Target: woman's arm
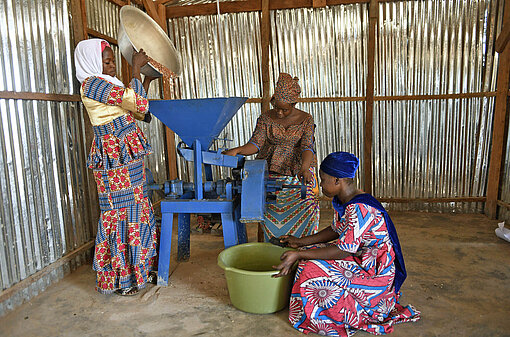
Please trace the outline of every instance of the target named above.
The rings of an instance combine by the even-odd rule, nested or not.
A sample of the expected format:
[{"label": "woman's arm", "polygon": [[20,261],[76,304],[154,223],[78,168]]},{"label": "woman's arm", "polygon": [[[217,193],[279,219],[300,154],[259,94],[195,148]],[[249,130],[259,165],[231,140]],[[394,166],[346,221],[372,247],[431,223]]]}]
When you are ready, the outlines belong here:
[{"label": "woman's arm", "polygon": [[314,121],[312,117],[310,117],[306,124],[305,129],[301,138],[301,144],[302,164],[300,170],[298,174],[298,178],[305,181],[306,184],[312,181],[313,176],[309,169],[313,161],[315,155],[314,148],[314,134],[315,126]]},{"label": "woman's arm", "polygon": [[263,145],[266,139],[266,124],[263,122],[262,117],[258,117],[256,127],[249,142],[245,145],[228,150],[223,152],[224,154],[234,156],[238,154],[245,155],[251,155],[257,153]]},{"label": "woman's arm", "polygon": [[236,156],[237,154],[246,155],[251,155],[257,153],[259,150],[254,144],[250,143],[245,144],[245,145],[228,150],[222,153],[228,155],[232,156]]},{"label": "woman's arm", "polygon": [[278,274],[273,275],[273,277],[278,277],[286,275],[290,273],[295,262],[299,260],[338,260],[343,259],[351,255],[350,253],[341,250],[336,246],[327,246],[329,247],[315,249],[311,249],[300,251],[288,251],[284,252],[280,258],[282,262],[277,266],[273,266],[274,269],[281,270]]},{"label": "woman's arm", "polygon": [[310,183],[313,178],[312,172],[310,172],[310,167],[314,157],[314,152],[311,152],[313,151],[307,149],[302,152],[302,163],[301,168],[298,174],[298,178],[301,180],[304,180],[305,183]]},{"label": "woman's arm", "polygon": [[300,238],[288,235],[284,235],[279,238],[281,243],[287,243],[289,247],[296,248],[315,244],[320,243],[325,243],[334,240],[338,239],[339,234],[334,231],[329,225],[318,233]]}]

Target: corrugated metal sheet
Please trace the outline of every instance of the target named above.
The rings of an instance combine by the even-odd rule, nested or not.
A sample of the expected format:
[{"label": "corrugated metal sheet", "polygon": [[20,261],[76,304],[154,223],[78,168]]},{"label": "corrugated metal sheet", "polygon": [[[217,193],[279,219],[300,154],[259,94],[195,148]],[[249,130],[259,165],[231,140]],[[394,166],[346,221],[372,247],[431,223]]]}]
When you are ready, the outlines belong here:
[{"label": "corrugated metal sheet", "polygon": [[[271,11],[272,46],[271,55],[271,89],[275,85],[280,71],[299,77],[302,89],[301,97],[357,97],[365,95],[367,63],[366,47],[368,32],[368,7],[365,3],[342,6],[334,6],[318,9],[300,9]],[[364,102],[321,102],[319,103],[298,103],[296,107],[312,114],[316,124],[316,150],[319,163],[328,154],[335,151],[349,151],[362,158],[364,125]],[[363,184],[363,162],[361,162],[357,175],[358,180]]]},{"label": "corrugated metal sheet", "polygon": [[[0,184],[2,188],[0,198],[0,286],[5,289],[54,262],[65,254],[91,240],[90,209],[87,198],[87,173],[85,169],[86,153],[83,136],[83,111],[79,103],[9,100],[0,100]],[[44,0],[36,1],[6,0],[0,2],[0,90],[24,91],[72,94],[76,92],[74,86],[68,3],[64,0]],[[26,291],[19,300],[32,295]]]},{"label": "corrugated metal sheet", "polygon": [[[165,4],[166,6],[170,7],[174,6],[193,5],[203,4],[210,3],[215,3],[218,1],[214,0],[171,0]],[[236,0],[219,0],[219,2],[220,2],[238,1]]]},{"label": "corrugated metal sheet", "polygon": [[86,6],[87,23],[88,27],[97,31],[107,36],[117,39],[118,32],[119,12],[119,6],[105,0],[85,0]]},{"label": "corrugated metal sheet", "polygon": [[[494,105],[494,98],[471,98],[465,99],[376,102],[374,111],[373,178],[375,195],[389,197],[432,197],[485,196],[491,125]],[[495,91],[497,59],[493,49],[495,34],[500,25],[503,1],[491,0],[449,2],[431,0],[381,3],[376,55],[376,95],[416,95]],[[368,4],[354,4],[315,9],[300,9],[272,11],[271,87],[280,71],[300,77],[304,97],[364,97],[367,65]],[[258,27],[259,13],[222,14],[218,31],[218,15],[174,19],[170,21],[177,47],[183,57],[182,98],[213,97],[225,95],[243,95],[260,98],[260,61],[259,30],[246,27]],[[298,107],[313,114],[318,126],[316,134],[319,161],[332,151],[350,151],[363,158],[364,102],[323,102],[319,103],[299,103]],[[260,108],[258,104],[250,104],[240,111],[222,135],[235,138],[232,147],[244,143],[249,139]],[[480,210],[480,204],[452,205],[425,204],[411,205],[413,209],[427,209]],[[362,165],[357,175],[362,184]],[[182,173],[181,178],[190,179],[189,174]],[[403,205],[390,207],[403,209]]]},{"label": "corrugated metal sheet", "polygon": [[[288,72],[300,78],[304,97],[322,96],[361,95],[364,88],[364,75],[359,75],[359,81],[354,81],[352,76],[364,73],[363,39],[366,39],[366,23],[361,23],[360,17],[366,16],[366,5],[338,6],[320,10],[304,9],[272,12],[271,18],[273,30],[272,46],[271,86],[276,82],[279,71]],[[251,29],[259,26],[259,12],[220,15],[220,35],[218,31],[218,15],[183,18],[170,20],[172,36],[182,57],[184,68],[181,83],[183,98],[197,98],[227,96],[261,97],[260,48],[260,38],[259,29]],[[317,147],[319,158],[323,158],[332,148],[360,153],[362,145],[364,102],[323,102],[319,103],[300,103],[297,107],[313,114],[318,128],[317,136],[319,140]],[[249,140],[260,112],[260,104],[245,104],[219,137],[233,139],[229,147],[240,146]],[[187,164],[181,161],[179,166],[182,179],[191,179]],[[334,125],[338,133],[325,132],[327,125]],[[337,73],[336,69],[341,66],[342,73]],[[303,28],[307,32],[302,39]],[[333,45],[332,40],[340,41]],[[344,143],[344,147],[335,146]],[[221,175],[227,174],[225,169]]]},{"label": "corrugated metal sheet", "polygon": [[[383,197],[434,197],[485,196],[494,105],[494,98],[376,102],[374,114],[374,194]],[[420,95],[494,91],[497,72],[496,56],[493,47],[497,23],[501,18],[501,1],[480,0],[456,2],[430,1],[388,2],[380,5],[380,23],[377,42],[376,77],[376,95]],[[434,204],[392,205],[391,209],[429,209],[442,210],[481,211],[482,203],[457,205],[451,204]]]},{"label": "corrugated metal sheet", "polygon": [[[167,178],[166,168],[165,143],[165,134],[163,124],[158,120],[155,117],[150,124],[142,122],[138,122],[138,124],[146,136],[153,149],[154,153],[146,158],[146,165],[152,172],[156,181],[165,181]],[[86,0],[87,17],[87,21],[90,28],[95,30],[114,39],[118,38],[119,13],[120,7],[105,0]],[[161,98],[159,80],[152,83],[148,94],[150,98],[155,99]],[[121,78],[122,69],[121,54],[119,48],[114,45],[113,49],[116,56],[117,73],[117,77]]]},{"label": "corrugated metal sheet", "polygon": [[[217,28],[218,15],[173,19],[169,21],[170,30],[170,36],[183,60],[183,72],[179,81],[180,85],[182,98],[200,98],[230,96],[261,97],[261,79],[259,62],[260,56],[260,31],[252,27],[259,27],[259,13],[252,12],[235,14],[221,15],[221,33]],[[227,143],[227,147],[234,147],[243,144],[248,141],[255,126],[256,120],[260,113],[260,104],[245,104],[218,137],[234,140]],[[191,182],[192,176],[189,164],[179,159],[178,166],[180,178]],[[213,171],[214,178],[218,178],[227,174],[227,170],[220,171],[216,167]],[[216,143],[213,147],[223,146],[223,141]],[[176,144],[181,140],[176,136]]]}]

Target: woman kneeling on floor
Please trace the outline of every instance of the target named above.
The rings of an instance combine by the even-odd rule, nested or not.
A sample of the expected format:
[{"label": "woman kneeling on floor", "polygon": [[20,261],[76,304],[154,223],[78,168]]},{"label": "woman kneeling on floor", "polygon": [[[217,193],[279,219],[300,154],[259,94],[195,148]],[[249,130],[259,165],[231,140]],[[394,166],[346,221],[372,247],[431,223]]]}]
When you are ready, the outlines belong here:
[{"label": "woman kneeling on floor", "polygon": [[388,214],[382,205],[372,196],[356,189],[353,179],[359,164],[358,158],[348,152],[335,152],[326,157],[320,167],[320,177],[323,194],[333,198],[334,218],[332,225],[314,235],[298,238],[286,235],[279,240],[294,248],[309,246],[295,251],[287,251],[281,256],[282,263],[276,267],[280,272],[275,277],[286,275],[291,272],[293,263],[300,261],[297,269],[290,300],[289,319],[294,328],[307,334],[313,332],[321,335],[340,336],[352,336],[358,329],[378,335],[393,332],[393,324],[420,320],[420,312],[410,305],[404,307],[399,304],[400,288],[406,277],[405,266],[396,230]]}]

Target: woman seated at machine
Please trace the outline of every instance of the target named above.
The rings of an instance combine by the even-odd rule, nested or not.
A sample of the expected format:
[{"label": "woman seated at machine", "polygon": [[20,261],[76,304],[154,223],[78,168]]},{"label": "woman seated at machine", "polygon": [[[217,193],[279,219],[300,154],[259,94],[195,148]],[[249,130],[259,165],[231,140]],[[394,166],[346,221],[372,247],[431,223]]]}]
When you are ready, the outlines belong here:
[{"label": "woman seated at machine", "polygon": [[301,199],[299,190],[291,189],[276,192],[276,202],[267,205],[262,228],[266,242],[272,237],[278,237],[286,234],[300,237],[317,232],[319,221],[319,209],[317,180],[315,172],[316,160],[314,149],[314,120],[310,114],[296,108],[296,103],[301,91],[297,78],[285,73],[280,73],[271,102],[273,109],[262,113],[258,119],[256,127],[248,144],[225,151],[226,155],[251,155],[257,153],[257,159],[266,159],[268,166],[270,177],[287,184],[296,185],[302,181],[307,184],[306,199]]},{"label": "woman seated at machine", "polygon": [[396,230],[389,216],[382,205],[372,196],[357,189],[353,179],[359,163],[358,158],[348,152],[335,152],[326,157],[320,167],[321,186],[324,196],[333,197],[334,218],[332,225],[313,235],[300,238],[289,236],[280,237],[280,241],[293,248],[308,247],[285,252],[281,257],[282,263],[274,268],[281,270],[275,277],[289,274],[294,264],[299,261],[290,299],[289,319],[294,328],[305,333],[313,332],[320,335],[341,336],[352,336],[358,329],[378,335],[392,332],[394,324],[420,320],[420,312],[410,305],[404,307],[399,304],[400,288],[406,277],[405,265]]}]

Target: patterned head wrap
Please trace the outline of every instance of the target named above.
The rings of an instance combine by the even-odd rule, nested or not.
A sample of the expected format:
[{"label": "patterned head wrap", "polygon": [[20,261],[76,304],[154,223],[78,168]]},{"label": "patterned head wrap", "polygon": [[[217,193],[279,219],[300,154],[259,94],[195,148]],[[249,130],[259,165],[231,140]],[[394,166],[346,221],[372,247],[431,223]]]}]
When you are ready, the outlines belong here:
[{"label": "patterned head wrap", "polygon": [[299,96],[301,92],[301,88],[298,83],[299,79],[296,77],[293,78],[292,76],[286,73],[280,73],[276,86],[272,100],[276,100],[281,101],[287,103],[296,103]]},{"label": "patterned head wrap", "polygon": [[320,168],[323,172],[331,176],[338,178],[354,178],[357,169],[359,165],[359,161],[357,157],[351,153],[345,152],[333,152],[328,155],[321,163]]}]

